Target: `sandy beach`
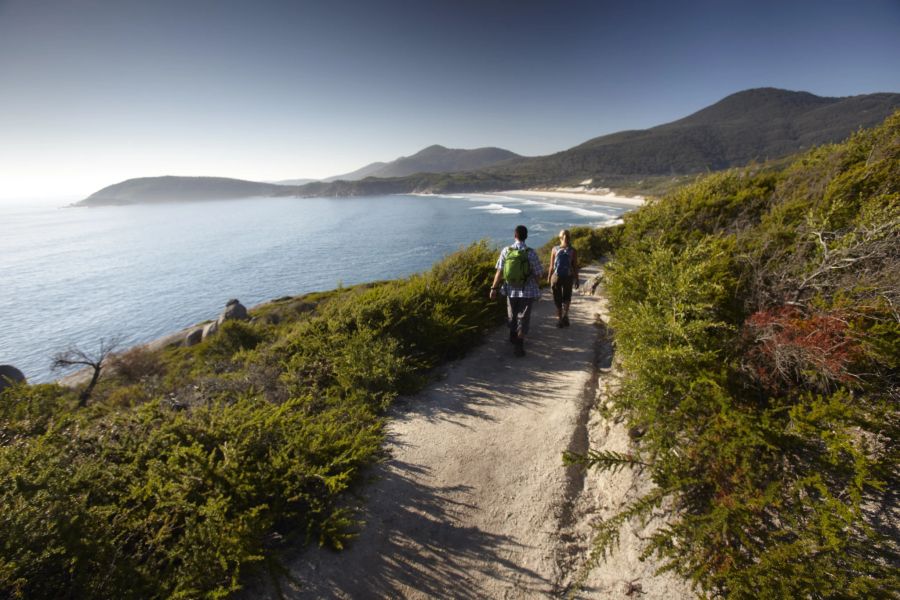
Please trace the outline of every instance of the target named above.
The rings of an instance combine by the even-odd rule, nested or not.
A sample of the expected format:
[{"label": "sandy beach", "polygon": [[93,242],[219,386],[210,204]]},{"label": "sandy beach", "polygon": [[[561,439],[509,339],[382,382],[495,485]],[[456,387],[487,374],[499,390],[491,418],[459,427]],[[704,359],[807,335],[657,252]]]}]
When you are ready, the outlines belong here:
[{"label": "sandy beach", "polygon": [[617,195],[611,191],[589,191],[566,188],[556,188],[547,190],[534,189],[524,190],[511,190],[499,192],[501,194],[511,194],[524,196],[581,200],[592,201],[607,204],[617,204],[631,206],[640,206],[645,203],[645,199],[641,196],[630,197]]}]

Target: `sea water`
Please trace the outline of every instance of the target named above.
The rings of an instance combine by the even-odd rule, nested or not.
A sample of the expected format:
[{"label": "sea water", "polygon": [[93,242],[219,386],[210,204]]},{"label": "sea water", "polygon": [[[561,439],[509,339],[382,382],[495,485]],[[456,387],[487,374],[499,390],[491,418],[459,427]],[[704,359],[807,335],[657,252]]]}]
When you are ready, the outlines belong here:
[{"label": "sea water", "polygon": [[559,229],[584,224],[599,225],[617,220],[627,207],[584,201],[502,195],[394,196],[341,198],[274,198],[87,208],[65,208],[32,203],[0,204],[0,364],[13,364],[32,382],[50,381],[61,374],[50,370],[52,355],[73,345],[92,351],[103,338],[122,337],[122,348],[146,342],[218,315],[232,297],[249,307],[274,298],[376,280],[402,277],[425,270],[449,253],[483,238],[497,245],[511,243],[514,226],[524,223],[530,231],[528,242],[536,248],[555,236]]}]

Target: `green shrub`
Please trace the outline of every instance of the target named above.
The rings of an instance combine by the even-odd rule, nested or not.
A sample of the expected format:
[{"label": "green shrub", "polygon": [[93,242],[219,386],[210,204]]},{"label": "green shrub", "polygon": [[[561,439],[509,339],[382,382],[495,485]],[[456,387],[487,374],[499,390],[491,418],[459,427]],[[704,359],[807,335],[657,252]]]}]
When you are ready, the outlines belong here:
[{"label": "green shrub", "polygon": [[0,394],[0,446],[9,445],[22,438],[28,438],[41,435],[46,432],[56,418],[63,417],[76,406],[77,400],[73,391],[55,384],[28,385],[20,384],[4,389]]},{"label": "green shrub", "polygon": [[137,383],[146,378],[162,376],[165,371],[164,365],[161,361],[159,352],[152,351],[141,345],[126,352],[113,356],[110,361],[110,365],[115,373],[125,381],[131,383]]},{"label": "green shrub", "polygon": [[[584,226],[570,228],[571,243],[577,252],[580,265],[585,266],[604,257],[611,255],[619,245],[623,229],[622,225],[616,225],[607,227],[595,228]],[[538,249],[538,254],[544,264],[549,264],[552,248],[559,244],[559,238],[555,237]]]},{"label": "green shrub", "polygon": [[206,361],[223,360],[231,359],[234,355],[243,350],[252,350],[266,338],[265,332],[261,330],[261,326],[235,320],[224,321],[217,331],[199,346],[201,355]]},{"label": "green shrub", "polygon": [[273,551],[266,543],[275,536],[341,548],[356,518],[343,507],[345,494],[360,480],[360,471],[381,458],[384,410],[398,394],[413,391],[426,380],[427,368],[464,353],[503,314],[487,298],[496,252],[481,242],[448,257],[429,272],[403,280],[364,285],[315,296],[315,311],[286,309],[275,318],[225,322],[216,334],[194,347],[167,349],[160,355],[129,354],[125,372],[102,383],[95,404],[79,410],[73,393],[57,386],[15,386],[0,397],[0,559],[0,596],[28,598],[173,598],[223,597],[238,589],[244,572]]},{"label": "green shrub", "polygon": [[900,593],[895,527],[877,519],[873,511],[898,484],[896,408],[900,245],[900,116],[898,112],[877,129],[859,133],[846,143],[814,150],[781,172],[755,173],[749,170],[713,175],[627,216],[607,277],[611,321],[625,378],[616,397],[617,409],[645,431],[635,457],[594,453],[566,458],[584,465],[617,470],[630,463],[649,467],[655,489],[600,526],[592,558],[599,561],[617,540],[623,521],[661,510],[667,523],[651,537],[648,549],[710,596],[737,598],[891,598]]}]

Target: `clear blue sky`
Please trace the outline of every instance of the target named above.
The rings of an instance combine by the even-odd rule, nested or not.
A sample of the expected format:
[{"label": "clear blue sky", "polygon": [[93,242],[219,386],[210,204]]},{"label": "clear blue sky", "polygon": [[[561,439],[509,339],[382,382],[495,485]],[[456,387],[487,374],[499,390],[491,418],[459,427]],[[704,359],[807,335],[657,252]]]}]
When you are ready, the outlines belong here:
[{"label": "clear blue sky", "polygon": [[529,156],[556,152],[596,136],[624,129],[644,128],[682,117],[739,90],[770,85],[832,97],[900,90],[900,0],[811,1],[719,0],[702,2],[421,0],[367,1],[0,0],[0,196],[80,196],[129,177],[170,174],[228,176],[261,180],[328,176],[415,152],[432,143],[464,148],[495,145]]}]

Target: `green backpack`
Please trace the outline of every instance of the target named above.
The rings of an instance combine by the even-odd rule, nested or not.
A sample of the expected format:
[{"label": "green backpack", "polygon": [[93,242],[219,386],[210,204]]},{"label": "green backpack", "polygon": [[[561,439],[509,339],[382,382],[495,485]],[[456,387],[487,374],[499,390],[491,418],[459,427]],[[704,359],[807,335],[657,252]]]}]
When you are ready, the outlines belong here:
[{"label": "green backpack", "polygon": [[510,246],[503,265],[503,277],[505,282],[511,286],[516,287],[523,287],[531,272],[530,263],[528,257],[529,248],[518,249],[514,246]]}]

